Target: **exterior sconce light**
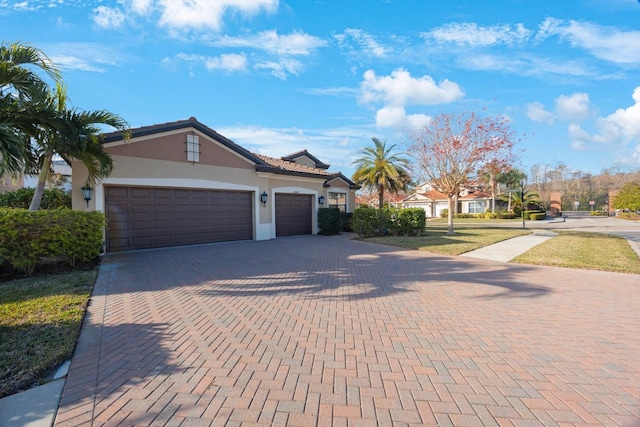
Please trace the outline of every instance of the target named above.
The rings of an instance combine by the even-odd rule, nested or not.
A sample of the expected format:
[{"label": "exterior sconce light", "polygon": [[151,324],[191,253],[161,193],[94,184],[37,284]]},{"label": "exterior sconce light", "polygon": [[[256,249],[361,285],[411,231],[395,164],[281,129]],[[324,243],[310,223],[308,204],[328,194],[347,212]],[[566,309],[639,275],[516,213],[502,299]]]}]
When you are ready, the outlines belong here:
[{"label": "exterior sconce light", "polygon": [[324,205],[325,199],[325,197],[321,195],[318,200],[319,205]]},{"label": "exterior sconce light", "polygon": [[84,184],[86,185],[81,188],[82,195],[84,200],[86,201],[87,207],[89,206],[89,202],[92,198],[93,194],[93,188],[88,184]]},{"label": "exterior sconce light", "polygon": [[264,207],[265,207],[267,202],[268,196],[266,192],[263,192],[260,196],[260,200],[263,206]]}]

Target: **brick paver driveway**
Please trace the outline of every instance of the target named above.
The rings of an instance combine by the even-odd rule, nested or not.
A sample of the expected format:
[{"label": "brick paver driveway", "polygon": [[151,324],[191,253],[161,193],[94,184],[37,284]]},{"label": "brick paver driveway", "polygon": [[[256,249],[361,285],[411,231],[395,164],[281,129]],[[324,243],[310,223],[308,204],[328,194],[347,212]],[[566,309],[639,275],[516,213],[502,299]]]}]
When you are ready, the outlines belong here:
[{"label": "brick paver driveway", "polygon": [[640,276],[494,263],[397,249],[335,237],[303,236],[260,242],[245,242],[172,249],[107,256],[103,264],[62,399],[55,425],[125,425],[344,425],[519,425],[640,425]]}]

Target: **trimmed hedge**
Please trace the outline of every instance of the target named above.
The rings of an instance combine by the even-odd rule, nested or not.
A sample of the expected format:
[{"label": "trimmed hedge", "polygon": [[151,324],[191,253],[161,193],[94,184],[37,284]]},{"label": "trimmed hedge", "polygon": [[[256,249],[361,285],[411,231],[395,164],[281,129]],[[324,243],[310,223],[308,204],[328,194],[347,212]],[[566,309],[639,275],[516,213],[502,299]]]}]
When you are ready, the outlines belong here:
[{"label": "trimmed hedge", "polygon": [[530,213],[529,218],[530,220],[535,221],[540,220],[544,220],[546,217],[546,212],[544,213]]},{"label": "trimmed hedge", "polygon": [[[1,194],[0,195],[0,207],[18,208],[28,209],[33,198],[35,190],[34,188],[23,188]],[[55,188],[57,189],[45,189],[43,195],[42,200],[40,205],[40,209],[54,209],[67,208],[71,209],[72,203],[70,192]]]},{"label": "trimmed hedge", "polygon": [[379,228],[381,220],[379,210],[368,206],[360,206],[354,212],[352,218],[352,229],[357,233],[360,238],[373,236]]},{"label": "trimmed hedge", "polygon": [[390,225],[391,231],[394,235],[401,234],[406,236],[413,235],[420,236],[426,227],[426,214],[423,208],[405,208],[393,213],[391,218],[392,224]]},{"label": "trimmed hedge", "polygon": [[100,255],[103,245],[103,233],[105,225],[105,216],[100,212],[86,212],[67,210],[68,209],[31,211],[24,209],[14,209],[0,208],[0,256],[7,260],[11,266],[31,276],[37,266],[46,262],[63,260],[73,267],[79,262],[87,262],[95,259]]},{"label": "trimmed hedge", "polygon": [[542,210],[525,210],[523,213],[525,221],[526,220],[530,220],[532,219],[531,216],[533,214],[544,214],[546,217],[546,211]]},{"label": "trimmed hedge", "polygon": [[352,221],[352,229],[357,233],[360,238],[370,237],[378,235],[391,234],[395,235],[402,234],[406,236],[413,235],[419,236],[426,229],[426,215],[424,210],[420,208],[411,208],[399,209],[388,206],[381,210],[366,206],[363,206],[356,209],[353,214]]},{"label": "trimmed hedge", "polygon": [[323,208],[318,209],[318,227],[319,229],[318,234],[323,235],[334,235],[339,234],[342,227],[341,220],[341,212],[339,208],[333,207]]},{"label": "trimmed hedge", "polygon": [[512,219],[517,218],[515,214],[508,212],[498,212],[496,213],[487,212],[483,213],[474,214],[470,213],[458,213],[453,216],[456,219],[474,218],[483,219]]}]

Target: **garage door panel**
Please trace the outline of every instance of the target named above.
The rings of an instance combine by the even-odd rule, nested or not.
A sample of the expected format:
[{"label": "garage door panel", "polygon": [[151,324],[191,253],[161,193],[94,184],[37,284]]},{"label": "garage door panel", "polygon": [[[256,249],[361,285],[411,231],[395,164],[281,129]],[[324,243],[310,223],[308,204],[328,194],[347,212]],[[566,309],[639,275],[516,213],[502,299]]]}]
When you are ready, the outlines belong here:
[{"label": "garage door panel", "polygon": [[282,236],[308,234],[312,233],[312,195],[296,194],[276,193],[275,198],[276,236]]},{"label": "garage door panel", "polygon": [[107,251],[118,251],[234,240],[249,240],[253,238],[253,201],[254,193],[231,191],[192,189],[151,188],[135,187],[117,187],[105,186],[105,212],[108,220],[107,237]]}]

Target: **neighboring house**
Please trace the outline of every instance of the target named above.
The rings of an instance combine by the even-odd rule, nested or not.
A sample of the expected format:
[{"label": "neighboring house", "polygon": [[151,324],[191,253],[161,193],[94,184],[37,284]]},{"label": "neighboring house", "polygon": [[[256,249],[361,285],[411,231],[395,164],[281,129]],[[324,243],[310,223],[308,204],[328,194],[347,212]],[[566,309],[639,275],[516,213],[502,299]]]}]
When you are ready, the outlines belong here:
[{"label": "neighboring house", "polygon": [[20,175],[14,178],[8,174],[0,176],[0,194],[7,192],[14,191],[18,189],[23,188],[24,184],[24,179],[22,175]]},{"label": "neighboring house", "polygon": [[[378,208],[379,200],[377,192],[373,191],[366,191],[368,192],[357,194],[356,197],[356,206],[368,206]],[[399,193],[393,193],[386,191],[384,194],[384,204],[392,207],[401,208],[403,207],[403,201],[407,196],[407,194],[401,192]]]},{"label": "neighboring house", "polygon": [[[403,208],[414,207],[425,209],[426,217],[439,217],[442,211],[448,208],[448,199],[446,195],[436,190],[430,184],[426,183],[418,187],[414,193],[402,200]],[[484,192],[481,187],[472,182],[461,190],[457,198],[456,213],[483,213],[491,208],[492,198],[490,194]]]},{"label": "neighboring house", "polygon": [[110,176],[95,186],[92,199],[85,203],[81,190],[87,179],[87,169],[79,162],[73,162],[73,209],[104,211],[107,219],[106,250],[110,252],[236,240],[266,240],[281,236],[317,233],[317,208],[334,205],[347,212],[353,211],[355,204],[355,192],[359,187],[340,173],[327,171],[329,165],[323,163],[305,150],[278,159],[250,152],[193,118],[186,120],[132,129],[130,141],[125,141],[119,131],[104,135],[103,146],[113,159],[114,167]]},{"label": "neighboring house", "polygon": [[[71,182],[72,168],[63,159],[55,159],[52,161],[53,179],[60,184],[56,186],[66,191],[70,191],[72,187]],[[28,188],[35,188],[38,180],[38,175],[24,175],[24,183],[23,187]],[[46,188],[50,188],[52,186],[48,184]]]}]

